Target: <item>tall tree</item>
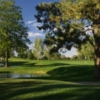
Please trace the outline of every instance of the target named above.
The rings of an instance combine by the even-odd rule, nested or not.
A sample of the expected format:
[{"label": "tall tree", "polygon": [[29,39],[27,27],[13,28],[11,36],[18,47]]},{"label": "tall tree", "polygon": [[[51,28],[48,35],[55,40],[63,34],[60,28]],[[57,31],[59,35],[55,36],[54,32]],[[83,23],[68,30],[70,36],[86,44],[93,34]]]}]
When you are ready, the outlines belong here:
[{"label": "tall tree", "polygon": [[[61,0],[61,2],[59,3],[52,3],[50,4],[42,3],[36,7],[36,9],[38,12],[37,17],[36,15],[37,21],[42,23],[41,27],[37,27],[40,29],[49,30],[49,31],[46,36],[45,43],[48,44],[53,43],[51,44],[56,44],[56,45],[53,50],[53,51],[58,50],[62,46],[64,47],[60,50],[64,51],[65,48],[70,49],[71,49],[72,46],[80,48],[82,44],[87,43],[87,41],[93,46],[94,50],[95,59],[94,60],[95,64],[95,68],[94,77],[96,78],[100,78],[100,0]],[[94,40],[95,41],[91,41],[90,35],[91,36],[93,36]],[[46,22],[44,22],[45,20],[46,18]],[[51,26],[53,26],[52,28],[51,30]],[[46,28],[43,27],[45,26]]]},{"label": "tall tree", "polygon": [[27,47],[26,43],[30,43],[29,39],[27,38],[28,34],[27,33],[28,29],[25,25],[22,17],[21,8],[18,6],[16,6],[14,0],[0,0],[0,48],[2,48],[5,53],[5,66],[8,67],[8,58],[9,50],[12,48],[16,50],[20,50],[20,48],[27,48]]},{"label": "tall tree", "polygon": [[43,50],[45,58],[46,57],[49,61],[51,57],[49,51],[50,53],[51,47],[49,46],[44,46]]},{"label": "tall tree", "polygon": [[34,45],[32,49],[32,52],[35,58],[36,56],[37,60],[41,59],[41,58],[43,54],[43,43],[41,38],[36,38],[34,42]]},{"label": "tall tree", "polygon": [[[61,9],[62,7],[62,18],[65,20],[71,20],[72,18],[73,22],[76,21],[75,25],[78,25],[78,23],[84,23],[84,25],[88,24],[87,25],[84,29],[83,31],[82,27],[78,27],[77,29],[79,29],[81,34],[85,36],[84,40],[87,41],[89,41],[92,46],[93,46],[94,50],[94,56],[95,56],[94,60],[95,64],[95,68],[94,77],[96,78],[100,78],[100,34],[99,36],[100,32],[100,1],[98,0],[86,0],[78,1],[80,0],[72,1],[71,0],[67,1],[68,0],[64,1],[62,0],[61,5],[62,5]],[[94,41],[91,41],[89,37],[88,33],[91,33],[94,39]],[[82,43],[84,43],[83,40]],[[66,10],[68,11],[65,11]],[[73,13],[70,13],[71,12]],[[66,16],[68,17],[65,17]]]}]

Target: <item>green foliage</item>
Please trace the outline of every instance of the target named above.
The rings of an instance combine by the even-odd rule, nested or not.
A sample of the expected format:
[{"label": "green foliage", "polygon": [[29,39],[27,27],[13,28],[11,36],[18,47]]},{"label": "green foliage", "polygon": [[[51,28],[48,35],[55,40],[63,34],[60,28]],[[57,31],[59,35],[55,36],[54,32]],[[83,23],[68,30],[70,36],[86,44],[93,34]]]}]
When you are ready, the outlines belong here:
[{"label": "green foliage", "polygon": [[44,51],[44,57],[46,57],[49,61],[51,57],[50,53],[51,47],[52,46],[44,46],[43,53]]},{"label": "green foliage", "polygon": [[29,41],[27,37],[28,35],[27,33],[28,29],[24,24],[21,12],[21,8],[19,6],[15,6],[15,3],[13,2],[7,1],[3,1],[5,2],[1,2],[0,8],[1,10],[0,15],[1,13],[0,21],[1,19],[0,24],[0,33],[1,37],[0,46],[3,47],[4,50],[6,50],[6,48],[10,48],[13,47],[13,48],[17,47],[24,46],[26,42],[30,42]]},{"label": "green foliage", "polygon": [[[45,30],[47,32],[44,42],[47,45],[56,45],[56,47],[52,48],[51,52],[57,52],[59,48],[61,48],[64,44],[66,47],[66,48],[70,50],[73,45],[73,43],[75,47],[79,47],[82,43],[83,41],[80,40],[79,37],[81,35],[81,31],[77,28],[79,28],[83,26],[83,24],[78,22],[79,21],[70,20],[69,18],[69,21],[67,21],[63,20],[63,17],[65,17],[61,15],[63,15],[62,9],[64,9],[60,7],[62,7],[62,3],[57,3],[58,2],[54,3],[49,3],[51,4],[44,3],[44,6],[42,3],[36,7],[37,13],[39,14],[35,15],[35,16],[38,22],[40,22],[42,25],[39,27],[37,28]],[[44,29],[44,26],[48,26],[46,27]],[[46,23],[45,21],[46,19]],[[67,13],[67,10],[66,11]],[[39,20],[41,21],[38,21]]]},{"label": "green foliage", "polygon": [[81,53],[78,52],[78,59],[81,60],[85,60],[85,56]]},{"label": "green foliage", "polygon": [[60,59],[66,59],[68,58],[64,55],[60,55]]},{"label": "green foliage", "polygon": [[27,54],[27,58],[32,59],[34,58],[32,51],[33,50],[29,50]]},{"label": "green foliage", "polygon": [[32,52],[34,56],[37,60],[41,59],[43,55],[43,43],[41,38],[36,38],[34,41],[34,45],[32,49]]},{"label": "green foliage", "polygon": [[7,52],[7,54],[9,50],[10,51],[12,49],[18,51],[21,49],[19,48],[27,48],[27,47],[26,43],[30,43],[30,40],[26,37],[28,37],[28,33],[27,35],[28,28],[25,26],[22,16],[21,8],[18,6],[16,6],[14,1],[12,0],[0,0],[0,48],[1,50],[2,48],[3,52]]},{"label": "green foliage", "polygon": [[78,56],[76,55],[74,55],[70,58],[73,60],[78,60]]},{"label": "green foliage", "polygon": [[83,59],[85,59],[90,60],[94,58],[94,49],[88,41],[87,43],[82,45],[81,50],[78,50],[78,54],[79,58],[82,58],[83,55]]},{"label": "green foliage", "polygon": [[58,52],[50,53],[50,52],[52,48],[52,46],[48,45],[50,46],[46,46],[45,44],[43,51],[44,53],[44,57],[45,57],[49,60],[55,60],[60,58],[60,54],[59,56]]},{"label": "green foliage", "polygon": [[[99,31],[98,26],[100,23],[99,16],[100,9],[98,9],[99,5],[99,0],[92,0],[92,3],[91,0],[81,0],[83,1],[78,0],[72,1],[74,0],[61,0],[61,2],[59,3],[42,3],[36,7],[37,13],[39,14],[35,15],[35,16],[38,22],[40,22],[42,24],[39,28],[38,26],[39,29],[43,29],[47,32],[44,43],[48,45],[52,45],[56,44],[57,46],[53,48],[57,48],[51,51],[54,52],[56,51],[64,45],[66,46],[66,48],[70,50],[72,46],[77,47],[75,48],[80,48],[82,44],[87,43],[85,42],[89,41],[93,47],[94,45],[93,40],[92,42],[87,34],[86,36],[86,31],[83,29],[84,25],[91,25],[92,29],[90,30],[92,31],[94,35],[92,36],[97,37],[98,37]],[[95,29],[94,27],[95,23],[97,26]],[[85,38],[83,39],[79,39],[79,37]],[[98,33],[98,34],[95,32],[96,30]],[[46,23],[45,21],[46,19]],[[44,27],[45,25],[45,29]],[[55,30],[56,28],[56,32]],[[97,39],[96,37],[95,39]],[[96,29],[97,28],[97,31]]]},{"label": "green foliage", "polygon": [[0,51],[0,57],[4,57],[4,52],[1,48]]}]

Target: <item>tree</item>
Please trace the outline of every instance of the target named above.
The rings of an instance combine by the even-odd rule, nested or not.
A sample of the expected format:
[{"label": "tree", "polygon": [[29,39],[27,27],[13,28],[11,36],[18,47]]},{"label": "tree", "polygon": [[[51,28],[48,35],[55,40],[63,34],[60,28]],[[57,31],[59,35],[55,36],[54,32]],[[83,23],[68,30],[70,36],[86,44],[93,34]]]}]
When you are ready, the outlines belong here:
[{"label": "tree", "polygon": [[[87,43],[87,41],[93,46],[94,50],[94,56],[95,56],[94,60],[95,64],[95,68],[94,77],[96,78],[100,78],[100,1],[98,0],[61,0],[61,2],[59,3],[54,3],[48,4],[42,3],[36,7],[36,9],[38,12],[37,17],[36,15],[37,21],[42,23],[41,27],[37,27],[40,29],[43,29],[48,31],[49,28],[49,31],[46,36],[45,43],[48,44],[53,43],[51,44],[56,44],[56,48],[55,46],[52,51],[55,52],[53,51],[57,50],[63,46],[63,48],[71,49],[72,46],[79,48],[81,48],[81,45]],[[91,41],[90,35],[91,36],[93,36],[94,40],[95,41]],[[52,28],[51,30],[51,26],[55,26]],[[49,12],[52,11],[53,11],[53,13]],[[55,5],[54,7],[51,5]],[[46,18],[46,22],[44,22],[45,20]],[[52,24],[49,23],[51,22]],[[45,26],[46,28],[43,27]]]},{"label": "tree", "polygon": [[19,52],[18,53],[18,57],[21,58],[25,58],[23,59],[27,58],[28,55],[26,51],[21,51]]},{"label": "tree", "polygon": [[78,55],[78,59],[81,60],[85,60],[85,57],[79,50]]},{"label": "tree", "polygon": [[60,55],[60,59],[66,59],[68,58],[64,55]]},{"label": "tree", "polygon": [[59,18],[59,17],[61,14],[58,8],[56,7],[60,7],[59,3],[55,2],[56,3],[48,3],[50,4],[44,3],[39,4],[41,5],[36,6],[36,9],[38,13],[39,14],[35,15],[35,16],[37,20],[37,22],[42,23],[43,23],[42,26],[37,26],[39,30],[40,29],[41,30],[42,29],[46,31],[46,33],[49,33],[45,36],[48,37],[50,37],[50,39],[48,39],[52,41],[49,42],[48,40],[48,44],[53,44],[54,40],[52,39],[54,39],[52,34],[54,31],[55,26],[56,28],[56,24],[55,20],[52,20],[56,18],[57,19],[55,16],[58,16],[58,20]]},{"label": "tree", "polygon": [[25,44],[30,43],[30,41],[27,37],[28,35],[27,33],[28,29],[25,25],[22,17],[21,8],[18,6],[16,6],[14,1],[12,0],[0,0],[0,47],[5,53],[5,67],[8,67],[8,55],[12,47],[14,50],[18,50],[17,51],[21,49],[19,48],[27,48],[27,45]]},{"label": "tree", "polygon": [[76,55],[74,55],[70,58],[73,60],[78,60],[78,56]]},{"label": "tree", "polygon": [[41,58],[43,55],[43,43],[41,38],[36,38],[34,42],[34,46],[33,47],[32,52],[35,58],[36,56],[37,60],[41,59]]},{"label": "tree", "polygon": [[50,50],[52,49],[52,46],[48,45],[50,46],[46,46],[45,44],[43,51],[44,57],[45,57],[49,60],[59,59],[60,58],[60,54],[59,56],[58,52],[50,54]]},{"label": "tree", "polygon": [[43,53],[44,51],[44,57],[46,57],[49,61],[51,57],[49,52],[50,52],[51,47],[49,46],[44,46]]},{"label": "tree", "polygon": [[[94,50],[94,56],[95,56],[94,60],[95,64],[95,68],[94,77],[96,78],[100,78],[100,34],[99,36],[100,32],[100,1],[98,0],[83,0],[81,1],[77,0],[73,2],[71,2],[71,1],[66,4],[63,4],[68,1],[64,1],[64,3],[62,0],[61,4],[63,5],[62,9],[62,17],[65,19],[66,20],[71,20],[69,19],[71,19],[76,21],[80,23],[84,23],[84,25],[88,24],[87,25],[84,29],[84,30],[79,27],[78,28],[82,34],[83,35],[85,36],[85,40],[84,38],[85,41],[89,41],[92,46],[93,46]],[[92,33],[92,35],[94,39],[94,41],[91,41],[88,35],[88,33]],[[67,19],[65,17],[65,16],[63,17],[63,15],[66,15],[67,15]],[[67,10],[67,14],[64,13],[66,13],[65,10],[65,9]],[[72,5],[70,8],[70,3]],[[71,11],[73,13],[68,13]],[[74,25],[78,25],[78,23],[77,23]],[[82,43],[84,43],[83,40]],[[69,10],[66,9],[68,9],[69,7]]]},{"label": "tree", "polygon": [[81,48],[81,50],[76,50],[78,51],[78,55],[81,56],[81,55],[85,58],[83,59],[91,60],[94,56],[94,50],[90,43],[88,41],[87,43],[82,45]]},{"label": "tree", "polygon": [[33,50],[30,50],[27,52],[27,56],[29,59],[33,59],[34,57],[32,51]]}]

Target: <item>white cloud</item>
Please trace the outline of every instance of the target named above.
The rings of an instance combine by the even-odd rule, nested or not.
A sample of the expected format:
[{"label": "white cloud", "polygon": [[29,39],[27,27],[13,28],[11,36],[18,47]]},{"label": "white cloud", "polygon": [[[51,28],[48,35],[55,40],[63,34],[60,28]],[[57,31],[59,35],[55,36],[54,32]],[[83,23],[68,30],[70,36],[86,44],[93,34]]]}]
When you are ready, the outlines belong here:
[{"label": "white cloud", "polygon": [[41,23],[34,22],[32,26],[34,27],[41,26]]},{"label": "white cloud", "polygon": [[29,49],[32,49],[33,45],[33,42],[32,44],[28,44]]},{"label": "white cloud", "polygon": [[26,24],[32,25],[34,27],[41,26],[41,23],[39,23],[35,20],[30,21],[26,22]]},{"label": "white cloud", "polygon": [[42,36],[40,37],[44,36],[44,34],[40,33],[28,32],[28,36],[31,37],[35,37]]},{"label": "white cloud", "polygon": [[65,55],[67,57],[72,57],[73,55],[77,55],[77,52],[75,48],[73,46],[71,50],[66,52]]},{"label": "white cloud", "polygon": [[29,21],[27,22],[25,23],[27,24],[32,24],[36,21]]},{"label": "white cloud", "polygon": [[43,30],[39,30],[37,27],[37,26],[41,26],[42,24],[37,22],[36,20],[32,20],[34,21],[29,21],[25,23],[31,28],[35,28],[35,30],[42,32],[43,32]]}]

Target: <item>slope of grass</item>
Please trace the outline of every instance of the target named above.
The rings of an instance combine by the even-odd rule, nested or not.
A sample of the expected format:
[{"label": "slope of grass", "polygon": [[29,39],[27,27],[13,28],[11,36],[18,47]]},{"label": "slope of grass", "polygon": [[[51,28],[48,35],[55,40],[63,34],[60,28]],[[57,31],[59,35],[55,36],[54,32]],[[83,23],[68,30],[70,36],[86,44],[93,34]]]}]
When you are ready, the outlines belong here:
[{"label": "slope of grass", "polygon": [[94,69],[93,65],[93,61],[75,61],[59,60],[50,61],[48,60],[29,60],[25,59],[13,58],[14,59],[10,59],[9,62],[10,67],[8,68],[1,67],[0,69],[0,73],[6,73],[4,72],[11,73],[21,73],[25,74],[23,73],[29,74],[27,73],[34,74],[39,74],[43,75],[42,74],[47,76],[49,77],[45,77],[45,78],[57,80],[70,81],[94,81],[93,77]]},{"label": "slope of grass", "polygon": [[0,81],[0,100],[100,100],[100,85],[87,85],[83,84],[83,85],[79,82],[93,82],[100,81],[100,80],[95,80],[93,77],[94,69],[93,65],[93,61],[76,61],[58,60],[53,61],[41,60],[42,61],[32,60],[18,59],[12,58],[14,59],[10,59],[9,62],[10,67],[8,68],[0,67],[0,73],[6,73],[4,72],[13,73],[26,73],[39,74],[43,74],[46,76],[42,77],[24,78],[15,79],[9,78],[1,78]]},{"label": "slope of grass", "polygon": [[95,86],[83,85],[75,84],[70,82],[66,82],[53,80],[30,79],[2,79],[0,82],[0,100],[100,100],[99,97],[100,99],[100,86]]}]

